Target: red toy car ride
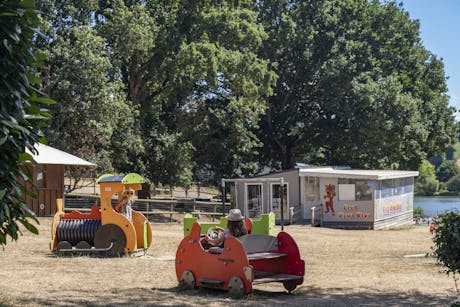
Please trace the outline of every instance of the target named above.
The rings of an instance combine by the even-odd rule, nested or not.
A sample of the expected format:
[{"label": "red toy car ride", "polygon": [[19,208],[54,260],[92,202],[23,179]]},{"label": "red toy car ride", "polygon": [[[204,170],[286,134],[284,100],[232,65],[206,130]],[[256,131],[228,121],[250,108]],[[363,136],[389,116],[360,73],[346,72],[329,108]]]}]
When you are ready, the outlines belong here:
[{"label": "red toy car ride", "polygon": [[283,283],[284,287],[290,292],[303,282],[305,270],[305,263],[300,257],[300,253],[297,245],[293,238],[286,232],[280,232],[276,237],[263,234],[250,234],[237,238],[231,236],[225,239],[222,253],[218,254],[208,252],[201,243],[200,225],[196,222],[189,233],[180,243],[177,249],[175,266],[180,288],[185,289],[192,289],[196,287],[207,287],[227,290],[232,297],[240,297],[251,292],[253,285],[272,282]]}]

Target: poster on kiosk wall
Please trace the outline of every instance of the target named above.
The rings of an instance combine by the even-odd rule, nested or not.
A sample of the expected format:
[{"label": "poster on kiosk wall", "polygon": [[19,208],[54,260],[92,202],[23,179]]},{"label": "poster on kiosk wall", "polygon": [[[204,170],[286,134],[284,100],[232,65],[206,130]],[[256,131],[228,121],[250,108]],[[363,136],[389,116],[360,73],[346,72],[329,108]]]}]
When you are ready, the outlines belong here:
[{"label": "poster on kiosk wall", "polygon": [[[374,203],[372,199],[366,200],[357,200],[359,197],[360,191],[356,189],[356,185],[353,183],[338,183],[338,179],[324,179],[320,187],[324,205],[323,217],[324,221],[351,222],[364,222],[373,221],[374,215]],[[374,187],[372,181],[366,182],[368,190],[372,193]]]}]

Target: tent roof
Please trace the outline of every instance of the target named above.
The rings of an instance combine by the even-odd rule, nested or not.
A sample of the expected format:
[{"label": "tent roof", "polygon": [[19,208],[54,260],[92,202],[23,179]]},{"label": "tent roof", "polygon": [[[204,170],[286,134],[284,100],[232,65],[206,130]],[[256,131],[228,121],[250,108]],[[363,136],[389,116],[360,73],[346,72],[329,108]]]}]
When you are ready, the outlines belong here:
[{"label": "tent roof", "polygon": [[85,166],[96,166],[96,164],[87,161],[65,152],[41,143],[36,143],[35,146],[39,154],[35,154],[31,152],[26,148],[26,152],[32,156],[35,161],[39,164],[58,164],[62,165]]},{"label": "tent roof", "polygon": [[385,170],[372,170],[350,169],[336,169],[332,167],[312,167],[308,168],[303,168],[299,169],[299,176],[315,176],[319,177],[340,178],[362,179],[379,180],[402,178],[411,177],[415,177],[419,175],[418,171]]}]

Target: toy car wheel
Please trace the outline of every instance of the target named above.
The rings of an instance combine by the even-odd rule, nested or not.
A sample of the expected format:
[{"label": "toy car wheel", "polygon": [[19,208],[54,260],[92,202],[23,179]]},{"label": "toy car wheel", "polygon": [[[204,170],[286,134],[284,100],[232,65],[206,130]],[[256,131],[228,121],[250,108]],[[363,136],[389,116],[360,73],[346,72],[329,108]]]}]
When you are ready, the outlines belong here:
[{"label": "toy car wheel", "polygon": [[240,277],[236,276],[233,276],[230,280],[228,284],[228,291],[230,296],[234,298],[239,298],[243,297],[244,293],[245,293],[245,289],[243,281]]},{"label": "toy car wheel", "polygon": [[288,292],[289,290],[289,293],[293,291],[297,286],[297,281],[289,280],[291,281],[285,281],[284,280],[283,285]]},{"label": "toy car wheel", "polygon": [[187,270],[185,270],[182,274],[181,278],[179,282],[179,289],[184,290],[191,290],[195,288],[195,278],[192,272]]}]

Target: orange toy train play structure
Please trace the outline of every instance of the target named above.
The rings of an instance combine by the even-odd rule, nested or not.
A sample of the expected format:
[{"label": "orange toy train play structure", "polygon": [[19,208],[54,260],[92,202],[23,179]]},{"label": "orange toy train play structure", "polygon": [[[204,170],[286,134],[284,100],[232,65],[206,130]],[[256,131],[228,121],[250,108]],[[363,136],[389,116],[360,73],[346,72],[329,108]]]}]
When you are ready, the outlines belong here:
[{"label": "orange toy train play structure", "polygon": [[57,200],[57,211],[52,222],[52,238],[50,244],[50,250],[58,254],[98,254],[102,256],[113,257],[140,252],[145,252],[151,244],[152,238],[151,225],[145,216],[133,209],[132,214],[132,222],[123,215],[112,209],[112,196],[117,193],[119,201],[123,191],[130,189],[139,191],[144,180],[139,174],[131,173],[123,176],[115,176],[111,174],[102,175],[97,181],[100,186],[100,209],[96,204],[91,208],[91,213],[85,214],[75,211],[64,213],[62,199]]},{"label": "orange toy train play structure", "polygon": [[282,231],[276,237],[263,234],[250,234],[237,238],[231,236],[225,239],[222,253],[216,254],[206,251],[201,244],[200,227],[199,223],[195,223],[192,227],[190,234],[181,241],[176,251],[176,275],[181,289],[191,289],[195,287],[207,287],[227,290],[231,296],[240,297],[251,292],[253,285],[257,284],[273,282],[283,283],[284,287],[290,292],[303,282],[305,267],[305,263],[300,257],[300,253],[297,245],[293,238],[287,233]]}]

